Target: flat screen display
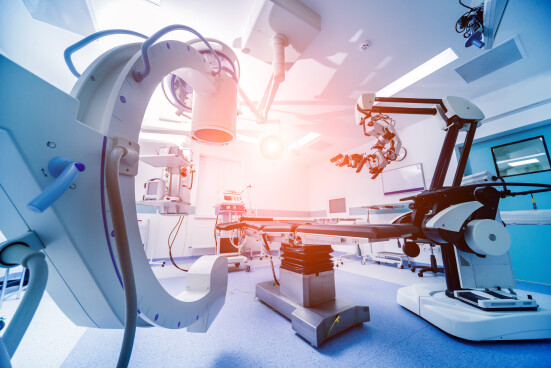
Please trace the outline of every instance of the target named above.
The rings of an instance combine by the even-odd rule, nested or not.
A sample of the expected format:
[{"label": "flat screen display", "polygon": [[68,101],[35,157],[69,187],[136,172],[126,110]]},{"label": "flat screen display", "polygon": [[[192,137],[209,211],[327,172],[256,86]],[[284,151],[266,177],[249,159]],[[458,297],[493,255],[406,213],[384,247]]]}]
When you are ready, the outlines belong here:
[{"label": "flat screen display", "polygon": [[347,212],[346,203],[346,199],[344,198],[339,198],[337,199],[330,199],[329,202],[329,213],[345,213]]},{"label": "flat screen display", "polygon": [[156,195],[158,191],[159,182],[153,181],[151,182],[149,182],[147,193],[149,195]]},{"label": "flat screen display", "polygon": [[503,145],[492,147],[492,152],[497,174],[501,177],[505,177],[533,173],[551,170],[550,159],[546,144],[543,136],[536,137],[510,143]]},{"label": "flat screen display", "polygon": [[382,175],[383,191],[385,195],[389,195],[417,191],[421,191],[425,189],[425,184],[422,166],[422,163],[406,166],[401,168],[383,171]]}]

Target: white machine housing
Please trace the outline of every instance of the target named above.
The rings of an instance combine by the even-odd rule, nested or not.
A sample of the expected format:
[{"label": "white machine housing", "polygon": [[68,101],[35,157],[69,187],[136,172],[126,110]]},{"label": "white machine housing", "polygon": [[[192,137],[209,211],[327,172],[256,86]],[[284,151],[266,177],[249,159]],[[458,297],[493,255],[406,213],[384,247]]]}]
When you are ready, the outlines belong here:
[{"label": "white machine housing", "polygon": [[[416,285],[400,288],[397,295],[397,302],[405,308],[418,315],[449,334],[472,341],[491,340],[509,340],[551,338],[551,310],[538,305],[534,297],[525,292],[515,291],[516,283],[508,251],[511,243],[509,235],[502,222],[498,211],[495,219],[490,219],[467,221],[471,215],[483,205],[477,201],[471,201],[451,206],[439,212],[425,224],[429,228],[460,232],[466,222],[465,240],[468,246],[477,254],[463,251],[454,246],[454,252],[461,290],[453,290],[453,298],[446,294],[446,284]],[[492,181],[488,173],[478,173],[465,178],[464,183],[472,184]]]},{"label": "white machine housing", "polygon": [[[151,67],[150,74],[139,83],[133,79],[132,70],[143,67],[140,43],[124,45],[108,51],[93,62],[80,77],[69,96],[0,54],[0,99],[3,103],[0,117],[0,155],[11,159],[0,161],[0,179],[2,208],[0,222],[7,238],[13,238],[29,230],[34,230],[43,243],[50,272],[47,291],[62,311],[78,326],[106,328],[123,328],[125,316],[125,303],[109,207],[105,192],[105,159],[116,140],[132,146],[134,151],[139,152],[138,138],[147,103],[164,76],[172,72],[182,75],[195,91],[216,93],[218,81],[200,53],[182,42],[169,40],[157,43],[149,48]],[[143,249],[137,220],[134,176],[137,171],[137,160],[134,166],[126,166],[122,161],[119,180],[136,286],[139,314],[139,325],[155,325],[170,328],[184,328],[196,332],[206,331],[225,302],[227,283],[227,262],[224,257],[205,256],[196,261],[187,274],[185,291],[175,298],[163,288],[152,271]],[[33,213],[26,205],[55,179],[45,171],[50,160],[58,156],[64,156],[86,164],[86,169],[69,189],[42,214]],[[20,109],[20,101],[35,102],[32,109]]]}]

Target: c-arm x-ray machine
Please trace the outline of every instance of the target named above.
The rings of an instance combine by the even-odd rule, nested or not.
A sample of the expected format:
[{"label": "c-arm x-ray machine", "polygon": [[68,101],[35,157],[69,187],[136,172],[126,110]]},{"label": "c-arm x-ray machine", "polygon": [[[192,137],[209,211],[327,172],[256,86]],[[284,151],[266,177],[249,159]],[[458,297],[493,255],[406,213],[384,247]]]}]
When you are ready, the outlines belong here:
[{"label": "c-arm x-ray machine", "polygon": [[[0,246],[0,262],[4,268],[20,263],[30,267],[31,283],[18,312],[4,334],[5,350],[0,349],[0,358],[6,367],[29,323],[47,282],[48,294],[72,322],[79,326],[116,329],[126,328],[119,367],[127,366],[136,326],[159,326],[172,329],[187,328],[191,332],[206,332],[224,304],[227,286],[227,260],[222,256],[203,256],[187,271],[185,291],[175,298],[163,288],[152,271],[143,248],[137,221],[134,177],[137,173],[140,147],[137,142],[145,110],[155,89],[167,74],[174,73],[184,78],[194,90],[194,119],[204,120],[204,127],[209,128],[219,120],[235,122],[236,81],[219,66],[217,74],[199,51],[183,42],[171,40],[154,43],[164,32],[151,36],[148,48],[140,43],[127,44],[108,51],[93,62],[79,78],[69,96],[0,54],[0,102],[0,202],[2,206],[0,222],[8,241]],[[33,280],[33,275],[41,276],[42,283]],[[22,101],[30,104],[29,108],[21,108]]]}]

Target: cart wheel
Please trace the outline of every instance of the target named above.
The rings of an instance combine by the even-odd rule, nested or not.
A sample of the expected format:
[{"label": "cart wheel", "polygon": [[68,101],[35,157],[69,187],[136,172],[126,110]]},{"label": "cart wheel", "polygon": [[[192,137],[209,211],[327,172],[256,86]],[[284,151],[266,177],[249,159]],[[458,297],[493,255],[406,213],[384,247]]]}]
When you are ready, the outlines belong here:
[{"label": "cart wheel", "polygon": [[343,265],[343,262],[341,260],[341,265]]},{"label": "cart wheel", "polygon": [[263,257],[258,258],[261,260],[262,260]]},{"label": "cart wheel", "polygon": [[413,274],[416,270],[416,268],[414,267],[413,268],[412,266],[411,271]]},{"label": "cart wheel", "polygon": [[366,263],[366,262],[363,258],[361,261],[362,266],[363,265],[367,264]]},{"label": "cart wheel", "polygon": [[418,274],[419,277],[423,277],[423,275],[420,271]]},{"label": "cart wheel", "polygon": [[251,268],[250,265],[246,265],[245,270],[246,272],[250,272]]},{"label": "cart wheel", "polygon": [[402,265],[401,263],[398,267],[401,269],[404,269],[403,263]]},{"label": "cart wheel", "polygon": [[240,264],[239,262],[237,263],[235,263],[235,267],[238,268],[239,268]]},{"label": "cart wheel", "polygon": [[336,265],[337,269],[339,266],[338,262]]},{"label": "cart wheel", "polygon": [[380,265],[382,263],[379,261],[375,262]]}]

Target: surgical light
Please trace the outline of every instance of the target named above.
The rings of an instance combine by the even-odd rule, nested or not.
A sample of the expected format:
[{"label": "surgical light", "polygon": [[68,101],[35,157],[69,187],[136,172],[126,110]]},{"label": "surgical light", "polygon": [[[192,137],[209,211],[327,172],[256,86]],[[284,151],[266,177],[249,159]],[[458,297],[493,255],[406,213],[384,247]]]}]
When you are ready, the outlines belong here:
[{"label": "surgical light", "polygon": [[282,156],[284,152],[285,146],[281,138],[275,135],[269,135],[265,137],[260,141],[260,151],[263,157],[270,160],[275,160]]},{"label": "surgical light", "polygon": [[376,95],[390,97],[440,69],[457,59],[459,57],[452,48],[448,48],[434,57],[422,64],[396,80],[380,90],[376,92]]},{"label": "surgical light", "polygon": [[534,163],[539,163],[539,160],[535,158],[531,158],[533,159],[522,160],[520,161],[510,162],[507,164],[513,167],[526,165]]}]

